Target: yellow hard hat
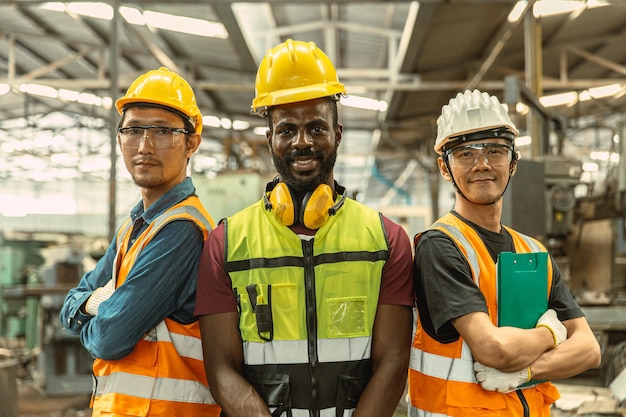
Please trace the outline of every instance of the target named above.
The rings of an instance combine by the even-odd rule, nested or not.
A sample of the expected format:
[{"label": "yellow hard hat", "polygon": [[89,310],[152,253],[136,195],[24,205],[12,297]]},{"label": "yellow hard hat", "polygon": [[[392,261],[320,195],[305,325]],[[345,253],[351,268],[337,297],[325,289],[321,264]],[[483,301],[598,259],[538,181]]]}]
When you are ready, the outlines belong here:
[{"label": "yellow hard hat", "polygon": [[519,132],[510,117],[506,109],[495,96],[491,96],[487,93],[475,89],[472,91],[468,90],[458,93],[455,98],[450,99],[448,104],[442,107],[442,112],[437,121],[438,131],[434,146],[435,152],[441,155],[444,147],[460,136],[475,132],[486,131],[501,128],[517,137]]},{"label": "yellow hard hat", "polygon": [[190,85],[179,75],[162,66],[157,70],[151,70],[139,76],[130,86],[125,95],[116,101],[116,108],[121,115],[125,106],[132,103],[146,103],[162,105],[177,110],[187,116],[190,122],[195,128],[196,133],[201,134],[203,125],[201,113],[197,105],[194,93]]},{"label": "yellow hard hat", "polygon": [[339,82],[334,66],[326,54],[313,43],[289,39],[267,51],[257,71],[255,86],[256,97],[252,100],[252,112],[264,116],[266,109],[273,106],[309,100],[328,96],[345,95],[346,91],[344,85]]}]

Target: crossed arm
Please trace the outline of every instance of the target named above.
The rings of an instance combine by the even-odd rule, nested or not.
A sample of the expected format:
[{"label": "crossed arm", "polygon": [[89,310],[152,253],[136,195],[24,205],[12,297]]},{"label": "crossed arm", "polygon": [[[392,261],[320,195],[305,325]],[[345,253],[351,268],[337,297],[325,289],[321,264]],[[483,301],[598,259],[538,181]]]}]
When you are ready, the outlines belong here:
[{"label": "crossed arm", "polygon": [[467,343],[475,360],[483,365],[497,369],[503,372],[516,372],[529,366],[534,379],[548,379],[553,380],[571,377],[591,368],[599,366],[601,357],[599,345],[584,317],[564,321],[563,325],[567,328],[567,339],[555,349],[552,333],[547,328],[521,329],[510,327],[495,327],[486,313],[474,312],[453,320],[454,326]]}]

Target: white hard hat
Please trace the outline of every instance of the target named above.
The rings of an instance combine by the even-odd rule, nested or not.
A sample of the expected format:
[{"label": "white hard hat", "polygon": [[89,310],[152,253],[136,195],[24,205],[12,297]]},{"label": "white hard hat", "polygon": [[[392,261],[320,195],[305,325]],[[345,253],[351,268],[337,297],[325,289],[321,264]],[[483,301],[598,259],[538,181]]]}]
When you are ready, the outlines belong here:
[{"label": "white hard hat", "polygon": [[472,91],[468,90],[462,93],[458,93],[454,98],[450,99],[448,104],[443,106],[441,115],[437,120],[438,131],[434,146],[435,153],[441,154],[444,147],[450,142],[454,142],[457,137],[470,133],[494,130],[493,137],[497,137],[500,131],[509,132],[508,137],[513,139],[519,132],[510,118],[505,107],[499,102],[498,98],[476,89]]}]

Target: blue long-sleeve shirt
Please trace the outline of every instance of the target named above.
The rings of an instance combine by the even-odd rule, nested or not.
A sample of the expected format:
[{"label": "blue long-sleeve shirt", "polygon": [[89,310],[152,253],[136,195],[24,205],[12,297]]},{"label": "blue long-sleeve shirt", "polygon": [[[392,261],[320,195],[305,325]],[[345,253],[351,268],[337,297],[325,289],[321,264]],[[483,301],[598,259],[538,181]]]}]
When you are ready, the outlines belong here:
[{"label": "blue long-sleeve shirt", "polygon": [[[136,260],[123,285],[116,289],[109,299],[99,305],[97,317],[81,313],[81,307],[96,288],[104,286],[111,278],[116,254],[116,238],[112,241],[105,254],[98,262],[95,268],[83,275],[77,287],[69,290],[60,313],[60,321],[69,332],[80,335],[80,341],[93,357],[109,360],[119,359],[130,353],[138,341],[151,329],[167,317],[184,324],[192,322],[196,319],[193,313],[199,259],[203,244],[203,234],[192,221],[176,220],[165,225],[146,246]],[[133,227],[130,244],[142,233],[155,218],[174,205],[194,194],[195,188],[190,177],[169,191],[144,211],[142,200],[130,211]]]}]

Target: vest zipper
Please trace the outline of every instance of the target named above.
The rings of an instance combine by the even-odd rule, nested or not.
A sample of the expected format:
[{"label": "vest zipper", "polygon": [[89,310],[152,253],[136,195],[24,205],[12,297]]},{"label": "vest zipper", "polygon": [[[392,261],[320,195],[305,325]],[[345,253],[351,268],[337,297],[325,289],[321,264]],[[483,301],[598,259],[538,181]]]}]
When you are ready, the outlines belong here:
[{"label": "vest zipper", "polygon": [[307,333],[309,364],[311,379],[311,400],[312,410],[309,412],[311,417],[320,417],[319,402],[319,367],[317,337],[317,323],[316,292],[313,249],[313,239],[309,240],[302,240],[302,244],[304,259],[304,273],[306,300],[306,311]]},{"label": "vest zipper", "polygon": [[519,389],[515,391],[518,396],[523,409],[523,417],[530,417],[530,413],[528,404],[522,391],[522,390]]}]

